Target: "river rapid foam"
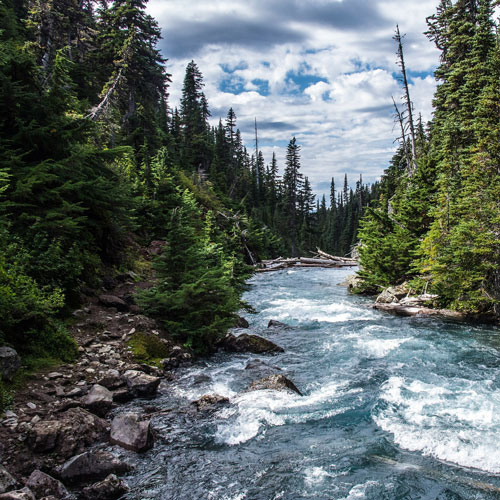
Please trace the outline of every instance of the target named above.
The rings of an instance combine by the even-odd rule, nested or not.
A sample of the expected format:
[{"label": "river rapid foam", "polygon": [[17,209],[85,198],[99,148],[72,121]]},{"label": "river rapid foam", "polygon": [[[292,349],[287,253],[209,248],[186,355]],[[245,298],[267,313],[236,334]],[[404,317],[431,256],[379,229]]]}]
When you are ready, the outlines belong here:
[{"label": "river rapid foam", "polygon": [[[255,277],[245,298],[258,313],[249,317],[251,331],[281,345],[286,352],[274,356],[221,353],[180,371],[154,404],[162,412],[152,419],[157,439],[155,447],[140,458],[129,455],[137,467],[128,478],[131,488],[128,499],[199,499],[222,500],[279,499],[417,499],[444,500],[500,498],[500,331],[426,318],[396,318],[371,309],[366,299],[348,295],[344,287],[337,286],[351,270],[304,269],[291,272],[268,273]],[[245,369],[248,362],[258,359],[269,365],[270,369],[289,377],[304,395],[268,390],[246,391],[251,382],[269,373]],[[206,415],[193,414],[190,402],[212,392],[229,398],[231,404]],[[292,329],[266,329],[270,318],[289,324]],[[151,402],[138,403],[146,408]]]}]

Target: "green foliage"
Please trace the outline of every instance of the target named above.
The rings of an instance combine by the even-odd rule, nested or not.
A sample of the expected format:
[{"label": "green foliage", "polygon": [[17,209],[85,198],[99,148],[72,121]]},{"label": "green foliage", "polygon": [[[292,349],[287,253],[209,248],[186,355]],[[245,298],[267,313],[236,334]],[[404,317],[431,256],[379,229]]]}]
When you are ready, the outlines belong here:
[{"label": "green foliage", "polygon": [[221,244],[216,242],[217,236],[212,213],[208,212],[203,221],[201,211],[193,195],[187,190],[180,195],[179,205],[172,213],[172,218],[167,231],[168,244],[155,264],[159,282],[157,286],[140,294],[138,300],[147,313],[157,317],[171,334],[175,335],[189,346],[200,352],[212,350],[218,340],[235,321],[237,312],[242,306],[240,295],[244,281],[248,274],[236,274],[238,259],[235,255],[227,254]]},{"label": "green foliage", "polygon": [[5,387],[4,383],[0,379],[0,416],[7,410],[10,408],[13,399],[11,391]]}]

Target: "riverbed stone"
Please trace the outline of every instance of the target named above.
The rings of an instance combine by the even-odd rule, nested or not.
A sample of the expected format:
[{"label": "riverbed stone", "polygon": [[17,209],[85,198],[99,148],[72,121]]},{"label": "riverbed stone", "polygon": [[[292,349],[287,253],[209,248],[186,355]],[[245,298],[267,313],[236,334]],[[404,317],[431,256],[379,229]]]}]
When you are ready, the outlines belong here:
[{"label": "riverbed stone", "polygon": [[198,411],[213,411],[225,406],[229,405],[230,401],[229,398],[222,396],[218,394],[206,394],[199,399],[192,402]]},{"label": "riverbed stone", "polygon": [[127,370],[123,375],[123,379],[124,379],[130,392],[136,397],[150,397],[155,396],[159,385],[162,380],[158,377],[148,375],[143,372],[136,370]]},{"label": "riverbed stone", "polygon": [[18,483],[17,482],[11,474],[1,465],[0,466],[0,494],[4,493],[16,487]]},{"label": "riverbed stone", "polygon": [[293,382],[283,375],[279,374],[275,374],[270,376],[269,376],[253,382],[250,386],[248,390],[250,391],[259,390],[277,390],[279,391],[286,390],[294,392],[299,395],[303,395]]},{"label": "riverbed stone", "polygon": [[244,329],[249,328],[249,322],[244,317],[240,316],[238,316],[237,321],[235,327],[238,328],[242,328]]},{"label": "riverbed stone", "polygon": [[74,455],[82,452],[89,446],[100,440],[104,439],[107,433],[107,426],[106,421],[91,413],[79,407],[67,409],[56,417],[52,417],[42,420],[34,425],[28,437],[27,442],[28,446],[35,452],[42,453],[52,452],[64,458],[68,458]]},{"label": "riverbed stone", "polygon": [[57,475],[64,481],[70,484],[78,483],[87,480],[100,480],[111,474],[122,474],[130,471],[132,468],[129,464],[116,457],[112,453],[102,450],[93,450],[82,453],[71,458],[57,469]]},{"label": "riverbed stone", "polygon": [[288,325],[282,322],[275,320],[270,320],[268,323],[267,328],[270,329],[281,329],[283,330],[290,329],[292,328]]},{"label": "riverbed stone", "polygon": [[129,489],[127,483],[119,478],[115,475],[111,474],[101,481],[84,488],[82,494],[84,499],[89,500],[116,500],[126,493],[127,493]]},{"label": "riverbed stone", "polygon": [[70,496],[68,491],[64,485],[61,482],[47,474],[39,470],[35,470],[30,476],[25,485],[34,493],[37,498],[52,496],[60,499],[64,499]]},{"label": "riverbed stone", "polygon": [[125,385],[125,381],[121,378],[119,370],[114,369],[110,369],[106,371],[98,382],[98,384],[105,387],[110,390],[116,389]]},{"label": "riverbed stone", "polygon": [[36,498],[32,491],[27,487],[23,487],[25,488],[4,493],[5,494],[0,494],[0,500],[36,500]]},{"label": "riverbed stone", "polygon": [[4,347],[0,347],[0,379],[7,381],[11,381],[18,370],[21,366],[21,360],[16,350],[10,347],[2,346]]},{"label": "riverbed stone", "polygon": [[273,354],[281,352],[284,352],[284,349],[272,342],[262,337],[255,335],[246,333],[236,336],[230,333],[221,341],[220,346],[223,350],[230,352],[250,352],[256,354],[268,353]]},{"label": "riverbed stone", "polygon": [[153,437],[150,426],[150,419],[144,418],[140,415],[136,413],[123,413],[115,417],[111,424],[111,428],[110,439],[111,443],[116,444],[126,449],[137,452],[142,452],[148,450],[153,446]]},{"label": "riverbed stone", "polygon": [[90,390],[88,394],[81,399],[81,404],[91,412],[103,418],[111,409],[113,405],[113,393],[106,388],[96,383]]}]

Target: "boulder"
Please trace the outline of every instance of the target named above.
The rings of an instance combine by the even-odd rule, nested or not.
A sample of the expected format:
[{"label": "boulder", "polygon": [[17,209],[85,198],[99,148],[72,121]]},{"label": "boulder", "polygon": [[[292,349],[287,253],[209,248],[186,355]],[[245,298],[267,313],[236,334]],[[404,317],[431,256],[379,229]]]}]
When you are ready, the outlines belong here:
[{"label": "boulder", "polygon": [[128,370],[122,375],[131,393],[136,397],[150,397],[155,396],[161,380],[159,377],[151,376],[137,370]]},{"label": "boulder", "polygon": [[116,500],[126,493],[129,489],[126,483],[115,475],[111,474],[103,480],[99,482],[84,488],[82,494],[84,499],[91,500]]},{"label": "boulder", "polygon": [[243,317],[239,316],[236,323],[235,327],[238,328],[249,328],[249,324],[247,320]]},{"label": "boulder", "polygon": [[23,489],[11,491],[0,495],[0,500],[36,500],[36,498],[32,491],[29,488],[25,487]]},{"label": "boulder", "polygon": [[81,399],[82,405],[90,411],[98,416],[103,417],[110,411],[113,405],[113,393],[106,388],[96,383],[90,390],[88,394]]},{"label": "boulder", "polygon": [[364,280],[359,276],[357,274],[353,274],[348,276],[343,284],[347,286],[347,290],[352,293],[355,293],[359,291],[363,285],[364,284]]},{"label": "boulder", "polygon": [[289,329],[292,328],[288,325],[279,321],[275,320],[270,320],[268,323],[267,328],[272,329]]},{"label": "boulder", "polygon": [[107,426],[106,421],[91,413],[79,407],[69,409],[55,417],[40,421],[34,424],[27,440],[27,444],[34,452],[43,453],[52,452],[63,458],[68,458],[76,454],[81,453],[89,446],[99,441],[104,439],[107,433]]},{"label": "boulder", "polygon": [[115,307],[118,311],[127,312],[129,309],[129,305],[121,298],[113,295],[101,294],[98,298],[100,304],[106,307]]},{"label": "boulder", "polygon": [[28,479],[26,486],[34,493],[37,498],[52,496],[61,499],[67,498],[70,496],[68,491],[64,485],[58,480],[39,470],[35,470]]},{"label": "boulder", "polygon": [[248,390],[250,391],[259,390],[276,390],[280,391],[285,390],[291,391],[296,393],[301,396],[302,394],[292,381],[280,374],[275,374],[253,382],[250,386]]},{"label": "boulder", "polygon": [[409,291],[406,284],[402,284],[394,287],[389,287],[385,289],[377,296],[376,303],[398,303],[402,299],[407,296]]},{"label": "boulder", "polygon": [[250,372],[254,374],[258,374],[262,377],[267,376],[274,374],[278,371],[281,371],[281,369],[275,366],[268,364],[261,360],[257,359],[253,359],[248,362],[245,367],[245,370]]},{"label": "boulder", "polygon": [[17,371],[21,365],[21,360],[19,356],[16,351],[12,348],[4,346],[5,347],[0,347],[0,378],[7,381],[11,381]]},{"label": "boulder", "polygon": [[117,389],[125,384],[124,380],[120,376],[120,372],[115,369],[108,369],[104,374],[98,382],[98,384],[110,390]]},{"label": "boulder", "polygon": [[284,352],[284,349],[270,341],[257,335],[247,334],[242,334],[237,336],[229,334],[220,342],[220,347],[229,352],[250,352],[255,354],[272,353]]},{"label": "boulder", "polygon": [[0,494],[4,493],[16,487],[18,483],[17,482],[11,474],[1,465],[0,466]]},{"label": "boulder", "polygon": [[134,398],[134,394],[126,387],[113,391],[113,402],[120,403],[125,403],[130,401]]},{"label": "boulder", "polygon": [[111,443],[116,444],[126,449],[137,452],[141,452],[150,449],[153,445],[153,438],[150,427],[150,420],[143,418],[138,414],[134,413],[124,413],[115,417],[111,424],[111,428],[110,439]]},{"label": "boulder", "polygon": [[225,406],[229,405],[230,402],[228,398],[217,394],[208,394],[203,396],[199,399],[192,402],[198,411],[213,411]]},{"label": "boulder", "polygon": [[71,484],[78,483],[82,481],[103,479],[110,474],[120,474],[125,473],[131,470],[131,466],[127,463],[114,456],[112,453],[101,450],[95,451],[88,451],[73,457],[66,462],[57,469],[57,475],[64,481]]}]

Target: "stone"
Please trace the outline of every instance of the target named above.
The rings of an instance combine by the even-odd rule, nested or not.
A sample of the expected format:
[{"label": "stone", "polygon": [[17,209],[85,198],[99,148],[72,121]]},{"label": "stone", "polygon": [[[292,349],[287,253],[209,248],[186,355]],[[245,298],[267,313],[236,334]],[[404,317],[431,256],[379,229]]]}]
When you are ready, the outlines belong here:
[{"label": "stone", "polygon": [[302,394],[292,381],[280,374],[275,374],[253,382],[250,386],[248,390],[250,391],[259,390],[277,390],[279,391],[286,390],[294,392],[297,394],[302,396]]},{"label": "stone", "polygon": [[113,393],[106,388],[98,384],[93,385],[88,394],[81,399],[82,405],[90,411],[98,416],[103,417],[110,411],[113,405]]},{"label": "stone", "polygon": [[42,453],[52,452],[61,457],[68,458],[76,454],[81,453],[89,446],[105,438],[107,431],[107,426],[106,421],[91,413],[78,407],[69,409],[55,417],[40,421],[34,425],[28,437],[27,442],[28,446],[35,452]]},{"label": "stone", "polygon": [[219,345],[225,350],[229,352],[250,352],[256,354],[270,353],[272,354],[282,352],[284,352],[284,349],[272,342],[256,335],[248,334],[242,334],[238,336],[228,334],[221,342]]},{"label": "stone", "polygon": [[61,378],[63,377],[63,374],[59,372],[52,372],[47,375],[47,378],[50,380]]},{"label": "stone", "polygon": [[275,320],[270,320],[268,323],[267,328],[272,329],[270,328],[277,329],[288,329],[292,328],[288,325],[279,321]]},{"label": "stone", "polygon": [[149,375],[137,370],[128,370],[122,375],[131,393],[136,397],[151,397],[155,395],[161,380],[159,377]]},{"label": "stone", "polygon": [[111,424],[111,428],[110,439],[111,443],[116,444],[126,449],[137,452],[141,452],[150,449],[153,445],[153,438],[150,427],[150,420],[141,418],[140,414],[134,413],[124,413],[115,417]]},{"label": "stone", "polygon": [[102,377],[98,382],[98,384],[105,387],[110,390],[117,389],[125,384],[124,380],[120,376],[120,371],[113,369],[109,369],[104,373]]},{"label": "stone", "polygon": [[99,482],[84,488],[82,492],[83,498],[89,500],[116,500],[126,493],[129,489],[127,483],[112,473],[103,480]]},{"label": "stone", "polygon": [[126,388],[121,388],[117,390],[113,391],[113,401],[117,403],[125,403],[130,401],[135,398],[133,394],[128,388],[124,387]]},{"label": "stone", "polygon": [[29,409],[34,410],[36,409],[36,405],[34,403],[30,402],[29,401],[26,405]]},{"label": "stone", "polygon": [[0,466],[0,494],[4,493],[10,490],[11,490],[17,486],[17,482],[11,474],[1,465]]},{"label": "stone", "polygon": [[376,303],[398,303],[402,299],[408,295],[409,290],[406,284],[402,284],[394,287],[389,287],[385,289],[377,296]]},{"label": "stone", "polygon": [[29,488],[25,487],[19,490],[11,491],[0,495],[0,500],[36,500],[36,498]]},{"label": "stone", "polygon": [[35,470],[28,479],[26,485],[35,495],[38,498],[49,496],[53,496],[60,499],[68,497],[69,493],[65,486],[60,481],[39,470]]},{"label": "stone", "polygon": [[129,309],[129,305],[121,298],[113,295],[101,294],[98,298],[100,304],[106,307],[115,307],[118,311],[127,312]]},{"label": "stone", "polygon": [[263,361],[258,359],[248,361],[244,369],[253,373],[258,373],[262,377],[274,374],[278,371],[282,370],[278,367],[268,364]]},{"label": "stone", "polygon": [[235,327],[238,328],[249,328],[249,324],[247,320],[243,317],[239,316],[236,323]]},{"label": "stone", "polygon": [[192,402],[198,411],[211,411],[216,410],[222,407],[229,405],[230,401],[228,398],[217,394],[208,394],[203,396],[199,399]]},{"label": "stone", "polygon": [[102,479],[111,474],[122,474],[130,471],[133,468],[127,463],[114,456],[112,453],[101,450],[95,451],[88,451],[71,458],[57,469],[57,474],[61,479],[69,484],[73,484],[85,481]]},{"label": "stone", "polygon": [[7,381],[11,381],[18,370],[21,366],[21,360],[19,356],[16,351],[12,348],[4,346],[5,347],[0,347],[0,378]]}]

